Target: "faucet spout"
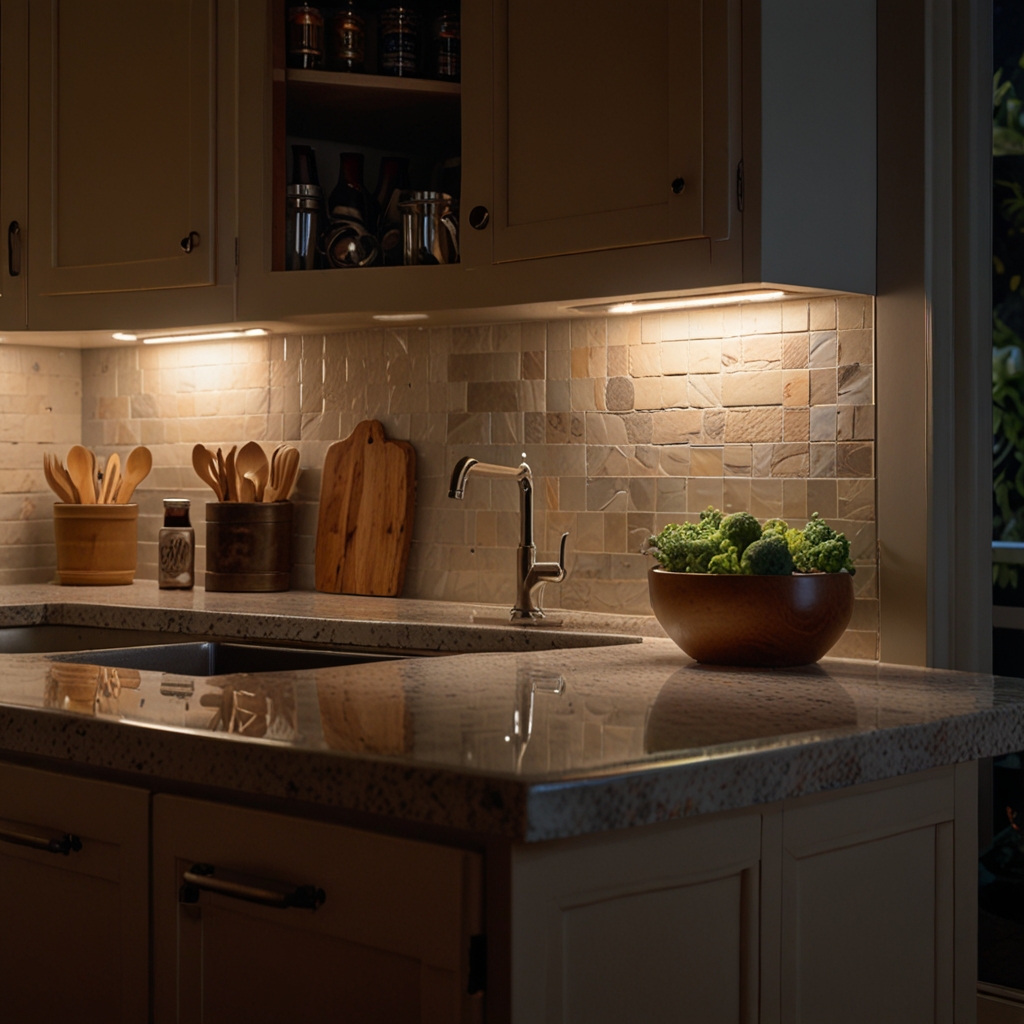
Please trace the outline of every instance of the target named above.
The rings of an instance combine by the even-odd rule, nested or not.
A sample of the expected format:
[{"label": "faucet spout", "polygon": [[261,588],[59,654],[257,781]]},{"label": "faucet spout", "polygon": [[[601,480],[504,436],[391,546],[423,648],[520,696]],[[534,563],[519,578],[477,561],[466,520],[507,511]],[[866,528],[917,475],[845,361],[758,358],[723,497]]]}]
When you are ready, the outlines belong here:
[{"label": "faucet spout", "polygon": [[473,467],[479,465],[478,460],[470,457],[464,457],[458,461],[453,470],[450,483],[449,498],[460,500],[464,499],[465,488],[468,477]]}]

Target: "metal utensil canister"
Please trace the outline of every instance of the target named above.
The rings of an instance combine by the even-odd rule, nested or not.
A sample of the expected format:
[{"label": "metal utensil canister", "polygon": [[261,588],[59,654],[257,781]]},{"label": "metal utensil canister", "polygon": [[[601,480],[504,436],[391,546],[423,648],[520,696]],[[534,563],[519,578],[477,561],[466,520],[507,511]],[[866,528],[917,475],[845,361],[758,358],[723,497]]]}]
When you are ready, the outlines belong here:
[{"label": "metal utensil canister", "polygon": [[290,585],[292,512],[293,508],[291,501],[279,501],[271,503],[216,502],[206,504],[206,559],[205,590],[210,591],[261,592],[288,590]]},{"label": "metal utensil canister", "polygon": [[409,191],[403,193],[399,205],[403,222],[403,253],[405,265],[431,265],[455,263],[459,261],[458,226],[452,212],[452,197],[446,193],[430,191]]},{"label": "metal utensil canister", "polygon": [[286,253],[285,262],[286,270],[309,270],[315,268],[318,243],[322,224],[323,190],[320,186],[309,184],[292,184],[286,188]]}]

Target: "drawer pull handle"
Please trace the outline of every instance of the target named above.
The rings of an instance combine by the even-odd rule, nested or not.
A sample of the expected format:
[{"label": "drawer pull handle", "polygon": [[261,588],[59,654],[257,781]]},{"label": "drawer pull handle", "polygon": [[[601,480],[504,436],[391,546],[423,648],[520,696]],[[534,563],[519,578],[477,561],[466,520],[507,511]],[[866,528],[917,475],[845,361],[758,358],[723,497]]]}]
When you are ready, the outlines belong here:
[{"label": "drawer pull handle", "polygon": [[215,877],[216,867],[208,864],[195,864],[182,875],[184,880],[179,891],[179,903],[193,904],[199,901],[201,890],[249,902],[280,909],[295,908],[316,910],[327,900],[324,890],[312,885],[299,886],[291,891],[275,891]]},{"label": "drawer pull handle", "polygon": [[41,851],[66,856],[73,852],[79,852],[82,848],[81,838],[72,834],[67,833],[58,838],[51,839],[5,830],[0,830],[0,842],[27,847]]},{"label": "drawer pull handle", "polygon": [[22,241],[20,225],[17,221],[12,221],[9,226],[8,237],[9,276],[16,277],[20,275],[22,258]]}]

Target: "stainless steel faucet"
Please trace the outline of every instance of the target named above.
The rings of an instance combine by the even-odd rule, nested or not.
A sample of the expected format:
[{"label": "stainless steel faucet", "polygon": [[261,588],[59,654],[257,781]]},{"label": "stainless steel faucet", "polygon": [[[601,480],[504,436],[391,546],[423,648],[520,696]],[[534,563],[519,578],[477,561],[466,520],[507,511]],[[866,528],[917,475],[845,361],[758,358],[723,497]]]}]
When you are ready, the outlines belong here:
[{"label": "stainless steel faucet", "polygon": [[521,540],[518,549],[516,603],[511,612],[511,620],[535,620],[545,617],[536,595],[545,582],[560,582],[566,577],[565,552],[568,533],[562,535],[558,562],[537,562],[534,529],[533,479],[529,465],[524,462],[518,467],[482,463],[470,457],[463,457],[454,467],[451,479],[449,497],[462,500],[469,475],[517,480],[520,488]]}]

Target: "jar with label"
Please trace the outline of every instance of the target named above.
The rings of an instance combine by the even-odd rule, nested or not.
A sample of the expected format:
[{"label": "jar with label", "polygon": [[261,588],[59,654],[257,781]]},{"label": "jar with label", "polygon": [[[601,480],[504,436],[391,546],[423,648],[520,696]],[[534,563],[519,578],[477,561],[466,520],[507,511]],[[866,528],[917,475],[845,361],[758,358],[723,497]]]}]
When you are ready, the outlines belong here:
[{"label": "jar with label", "polygon": [[190,501],[186,499],[171,499],[164,499],[164,527],[159,531],[158,546],[158,581],[160,589],[191,589],[194,585],[195,534],[190,522]]},{"label": "jar with label", "polygon": [[386,6],[380,16],[380,69],[383,74],[404,77],[416,77],[420,72],[421,21],[418,9],[408,4]]},{"label": "jar with label", "polygon": [[458,11],[445,9],[440,12],[434,21],[432,41],[432,52],[434,64],[433,71],[438,79],[456,82],[460,80],[460,17]]},{"label": "jar with label", "polygon": [[330,68],[335,71],[359,73],[364,71],[366,30],[364,18],[357,7],[351,4],[347,4],[336,10],[330,19],[327,29],[327,54]]},{"label": "jar with label", "polygon": [[323,67],[324,59],[324,19],[319,9],[309,4],[290,5],[287,12],[287,67],[302,69],[319,69]]}]

